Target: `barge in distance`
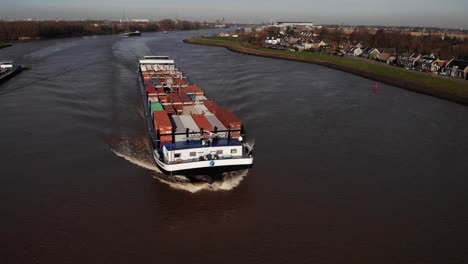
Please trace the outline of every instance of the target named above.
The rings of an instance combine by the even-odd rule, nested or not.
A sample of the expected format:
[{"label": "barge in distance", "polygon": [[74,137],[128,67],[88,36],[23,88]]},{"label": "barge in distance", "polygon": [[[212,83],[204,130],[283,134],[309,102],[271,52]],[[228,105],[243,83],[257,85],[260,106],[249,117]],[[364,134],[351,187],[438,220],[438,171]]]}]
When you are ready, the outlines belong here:
[{"label": "barge in distance", "polygon": [[126,32],[121,35],[124,37],[128,37],[137,36],[141,36],[141,32],[139,31],[135,31],[133,32]]},{"label": "barge in distance", "polygon": [[6,61],[0,61],[0,83],[1,83],[12,77],[23,70],[23,68],[21,65],[17,64],[13,61],[9,60],[4,60]]},{"label": "barge in distance", "polygon": [[168,174],[174,172],[213,171],[241,169],[251,167],[253,163],[253,148],[245,140],[245,135],[241,121],[232,113],[206,97],[203,90],[195,84],[189,82],[182,72],[177,69],[173,60],[166,56],[146,56],[139,60],[138,71],[139,83],[144,106],[146,123],[152,145],[153,156],[158,167]]}]

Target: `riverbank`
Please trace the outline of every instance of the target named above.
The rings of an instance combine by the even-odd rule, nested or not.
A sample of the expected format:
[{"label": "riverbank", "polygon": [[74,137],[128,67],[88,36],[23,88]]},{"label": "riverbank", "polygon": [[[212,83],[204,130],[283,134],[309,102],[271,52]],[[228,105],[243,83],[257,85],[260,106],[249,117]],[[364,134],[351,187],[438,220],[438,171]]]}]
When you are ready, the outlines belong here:
[{"label": "riverbank", "polygon": [[12,46],[12,44],[6,43],[0,43],[0,49]]},{"label": "riverbank", "polygon": [[370,79],[409,90],[445,99],[462,104],[468,105],[468,81],[451,79],[408,70],[384,64],[377,64],[348,57],[340,57],[315,53],[299,52],[295,52],[283,50],[275,50],[257,47],[247,43],[231,38],[209,37],[197,37],[184,40],[186,43],[217,46],[224,47],[232,51],[251,55],[312,63],[347,72]]}]

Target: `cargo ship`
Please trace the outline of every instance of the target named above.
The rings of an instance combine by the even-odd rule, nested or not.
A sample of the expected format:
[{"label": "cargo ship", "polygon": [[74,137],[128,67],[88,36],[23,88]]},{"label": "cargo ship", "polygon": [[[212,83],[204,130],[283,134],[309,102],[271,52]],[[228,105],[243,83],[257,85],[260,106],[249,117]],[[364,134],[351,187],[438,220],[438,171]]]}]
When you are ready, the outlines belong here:
[{"label": "cargo ship", "polygon": [[135,32],[126,32],[121,35],[124,37],[128,37],[137,36],[141,36],[141,32],[137,31],[133,31]]},{"label": "cargo ship", "polygon": [[22,71],[23,67],[20,65],[15,63],[14,61],[9,60],[7,61],[0,61],[0,83],[1,83],[12,77],[16,74]]},{"label": "cargo ship", "polygon": [[153,157],[158,167],[168,174],[203,170],[251,168],[253,162],[253,147],[245,141],[246,137],[241,121],[229,110],[220,106],[214,101],[207,98],[204,91],[198,85],[191,83],[175,65],[174,61],[166,56],[146,56],[139,60],[138,71],[139,83],[145,111],[145,117],[149,135],[152,145]]}]

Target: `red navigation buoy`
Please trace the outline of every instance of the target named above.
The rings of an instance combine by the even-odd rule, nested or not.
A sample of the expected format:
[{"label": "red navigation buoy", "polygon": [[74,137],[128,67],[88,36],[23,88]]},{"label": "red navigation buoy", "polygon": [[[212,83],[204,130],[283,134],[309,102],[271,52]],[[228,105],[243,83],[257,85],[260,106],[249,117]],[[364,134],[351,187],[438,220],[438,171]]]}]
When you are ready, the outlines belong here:
[{"label": "red navigation buoy", "polygon": [[376,83],[374,87],[374,93],[377,93],[378,89],[378,84]]}]

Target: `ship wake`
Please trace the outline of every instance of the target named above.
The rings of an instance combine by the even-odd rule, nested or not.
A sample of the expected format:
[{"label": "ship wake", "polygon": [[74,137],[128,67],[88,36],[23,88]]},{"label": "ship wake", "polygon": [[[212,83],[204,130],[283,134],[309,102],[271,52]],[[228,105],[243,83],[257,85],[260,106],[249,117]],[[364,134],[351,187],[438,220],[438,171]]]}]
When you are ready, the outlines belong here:
[{"label": "ship wake", "polygon": [[[154,179],[169,186],[173,189],[187,191],[192,193],[196,193],[202,191],[228,191],[237,187],[248,174],[248,169],[235,171],[223,172],[218,175],[211,175],[209,176],[215,179],[211,184],[206,182],[192,182],[187,176],[175,174],[173,175],[167,175],[161,172],[154,162],[150,151],[149,142],[145,139],[134,139],[126,137],[118,138],[112,138],[106,137],[113,153],[129,162],[152,172]],[[190,178],[194,178],[193,174]],[[202,177],[205,175],[199,175]]]},{"label": "ship wake", "polygon": [[161,182],[166,184],[174,189],[186,191],[193,193],[205,190],[210,191],[228,191],[233,189],[237,187],[248,174],[248,169],[243,170],[227,172],[222,173],[219,178],[212,183],[200,182],[191,182],[186,176],[180,175],[166,176],[168,175],[160,174],[154,175],[153,177]]}]

